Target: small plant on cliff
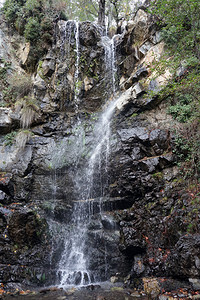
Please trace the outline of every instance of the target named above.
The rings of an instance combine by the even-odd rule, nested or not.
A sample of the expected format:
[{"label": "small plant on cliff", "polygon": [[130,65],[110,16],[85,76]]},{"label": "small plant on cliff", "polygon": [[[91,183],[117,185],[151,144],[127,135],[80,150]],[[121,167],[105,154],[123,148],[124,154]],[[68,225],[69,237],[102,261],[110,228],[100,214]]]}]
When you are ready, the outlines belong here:
[{"label": "small plant on cliff", "polygon": [[21,132],[20,130],[16,136],[16,146],[21,149],[24,149],[27,143],[30,139],[32,135],[31,131],[27,130],[21,130]]},{"label": "small plant on cliff", "polygon": [[10,94],[11,94],[16,98],[22,98],[28,95],[31,91],[33,86],[32,82],[31,77],[30,75],[26,73],[22,74],[16,73],[11,77],[10,82]]},{"label": "small plant on cliff", "polygon": [[32,123],[38,118],[39,114],[39,107],[35,98],[31,97],[24,97],[24,98],[17,102],[16,101],[15,107],[17,111],[20,111],[21,117],[20,119],[22,128],[29,128]]},{"label": "small plant on cliff", "polygon": [[12,146],[15,141],[15,140],[17,133],[16,131],[12,131],[12,132],[7,134],[7,135],[4,136],[4,145],[7,146]]}]

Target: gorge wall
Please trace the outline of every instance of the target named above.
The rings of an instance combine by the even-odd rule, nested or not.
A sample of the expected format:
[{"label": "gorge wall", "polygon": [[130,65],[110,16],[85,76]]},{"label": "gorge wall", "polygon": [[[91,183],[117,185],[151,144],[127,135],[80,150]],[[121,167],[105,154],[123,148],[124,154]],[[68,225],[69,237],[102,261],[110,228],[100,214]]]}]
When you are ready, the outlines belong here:
[{"label": "gorge wall", "polygon": [[[93,178],[96,184],[90,196],[92,205],[92,217],[88,221],[87,241],[90,254],[89,269],[98,272],[98,279],[107,280],[114,276],[118,280],[138,286],[142,277],[166,277],[188,282],[199,277],[200,272],[198,202],[199,198],[191,203],[191,193],[186,190],[179,173],[174,152],[174,140],[173,129],[179,126],[167,112],[165,99],[157,95],[171,75],[167,69],[156,79],[152,71],[154,62],[159,60],[164,50],[164,44],[161,40],[159,30],[144,8],[140,8],[132,21],[128,22],[121,35],[115,36],[113,49],[102,38],[101,29],[89,22],[78,23],[69,21],[60,21],[56,24],[54,42],[45,57],[40,59],[35,74],[28,74],[27,69],[29,58],[29,44],[17,35],[11,35],[3,22],[0,37],[1,68],[0,117],[0,252],[0,280],[8,289],[19,286],[32,286],[60,284],[61,274],[59,266],[74,217],[73,210],[76,201],[86,200],[79,189],[85,179],[80,176],[76,177],[83,169],[93,146],[92,134],[99,118],[103,105],[113,101],[113,85],[117,91],[114,97],[118,100],[111,121],[111,130],[108,162],[104,153],[101,154],[101,164],[95,167]],[[12,92],[7,89],[14,80],[23,81],[26,76],[30,85],[18,89],[14,87],[18,102],[10,104],[8,100]],[[114,65],[109,58],[109,51],[114,51],[116,60]],[[19,100],[26,97],[26,103]]]}]

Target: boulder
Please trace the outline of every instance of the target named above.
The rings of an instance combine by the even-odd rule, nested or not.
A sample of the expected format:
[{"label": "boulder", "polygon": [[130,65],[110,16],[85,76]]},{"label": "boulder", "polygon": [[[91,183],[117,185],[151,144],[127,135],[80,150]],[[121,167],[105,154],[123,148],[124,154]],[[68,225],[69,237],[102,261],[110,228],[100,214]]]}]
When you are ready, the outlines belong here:
[{"label": "boulder", "polygon": [[79,30],[80,30],[79,36],[80,40],[80,44],[87,47],[90,46],[96,46],[97,44],[100,40],[101,39],[100,30],[98,30],[97,26],[96,26],[90,22],[82,22],[81,24],[80,22],[80,26]]}]

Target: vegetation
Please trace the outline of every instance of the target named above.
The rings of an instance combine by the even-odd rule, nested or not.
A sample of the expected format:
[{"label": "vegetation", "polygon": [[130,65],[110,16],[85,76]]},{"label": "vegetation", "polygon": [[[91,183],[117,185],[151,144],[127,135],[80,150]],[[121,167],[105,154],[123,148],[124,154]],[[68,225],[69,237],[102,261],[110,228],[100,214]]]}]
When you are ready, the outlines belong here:
[{"label": "vegetation", "polygon": [[200,23],[199,19],[200,9],[200,5],[198,0],[155,0],[151,2],[150,8],[150,12],[156,15],[159,19],[159,23],[163,28],[162,33],[164,38],[170,49],[175,51],[177,56],[181,57],[184,52],[184,59],[193,56],[200,59]]},{"label": "vegetation", "polygon": [[53,29],[55,21],[61,19],[66,19],[65,12],[66,5],[65,1],[47,0],[6,0],[3,9],[5,17],[10,27],[16,30],[25,37],[28,42],[30,42],[31,47],[28,61],[26,67],[30,71],[34,71],[36,65],[40,57],[45,54],[52,42],[53,36]]},{"label": "vegetation", "polygon": [[39,108],[36,99],[32,97],[25,96],[25,97],[16,102],[15,106],[17,111],[20,111],[21,116],[21,120],[20,118],[22,128],[29,128],[32,123],[38,118],[39,114]]},{"label": "vegetation", "polygon": [[10,94],[12,94],[12,97],[16,99],[22,98],[26,96],[31,92],[33,84],[32,86],[32,83],[31,76],[27,74],[23,73],[25,74],[14,73],[10,79]]},{"label": "vegetation", "polygon": [[15,141],[15,140],[17,133],[16,131],[12,131],[12,132],[7,134],[7,135],[4,136],[4,145],[7,146],[12,146]]},{"label": "vegetation", "polygon": [[31,131],[29,130],[21,130],[17,133],[16,138],[16,146],[21,149],[24,149],[25,146],[30,139],[32,135]]},{"label": "vegetation", "polygon": [[174,119],[181,123],[180,129],[175,132],[175,152],[180,166],[185,178],[189,177],[198,180],[200,172],[200,146],[199,142],[200,130],[199,126],[200,112],[200,103],[199,99],[200,93],[200,24],[199,16],[200,12],[200,4],[198,0],[153,0],[149,7],[149,11],[157,17],[158,23],[161,28],[162,36],[169,49],[170,60],[164,59],[160,62],[159,68],[156,70],[161,70],[167,68],[171,70],[173,78],[165,89],[160,93],[169,101],[169,107],[168,111]]}]

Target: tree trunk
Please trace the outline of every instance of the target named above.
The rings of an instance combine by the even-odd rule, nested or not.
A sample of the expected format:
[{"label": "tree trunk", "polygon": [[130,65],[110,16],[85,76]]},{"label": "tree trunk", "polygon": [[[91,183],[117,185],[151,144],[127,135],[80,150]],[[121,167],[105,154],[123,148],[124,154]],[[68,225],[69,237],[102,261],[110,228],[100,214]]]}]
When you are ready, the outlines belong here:
[{"label": "tree trunk", "polygon": [[98,19],[98,24],[103,27],[105,27],[105,0],[99,0],[99,4]]}]

